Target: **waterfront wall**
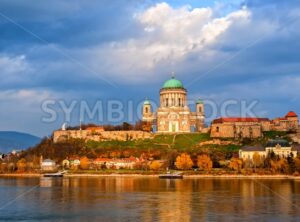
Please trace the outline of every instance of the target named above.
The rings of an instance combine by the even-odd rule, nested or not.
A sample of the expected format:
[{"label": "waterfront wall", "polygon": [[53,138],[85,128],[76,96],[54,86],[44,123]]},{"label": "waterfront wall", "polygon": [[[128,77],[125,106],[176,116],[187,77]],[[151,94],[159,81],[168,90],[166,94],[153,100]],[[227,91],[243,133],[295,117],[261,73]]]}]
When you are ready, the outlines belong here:
[{"label": "waterfront wall", "polygon": [[107,141],[116,140],[123,141],[132,140],[143,139],[152,138],[153,134],[148,132],[140,131],[105,131],[99,132],[88,130],[58,130],[53,133],[53,139],[54,143],[65,141],[69,139],[80,139],[96,141]]}]

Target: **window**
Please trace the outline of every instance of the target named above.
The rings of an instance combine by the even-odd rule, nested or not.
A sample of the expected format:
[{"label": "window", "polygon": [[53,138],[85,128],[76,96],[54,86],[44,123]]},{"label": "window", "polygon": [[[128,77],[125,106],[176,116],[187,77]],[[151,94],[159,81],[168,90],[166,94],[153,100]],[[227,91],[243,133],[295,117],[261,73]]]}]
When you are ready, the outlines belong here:
[{"label": "window", "polygon": [[200,105],[199,107],[199,111],[201,114],[202,110],[202,107]]},{"label": "window", "polygon": [[218,128],[220,127],[216,127],[216,132],[219,132],[220,129]]},{"label": "window", "polygon": [[181,106],[181,99],[179,97],[178,101],[178,105]]},{"label": "window", "polygon": [[145,113],[148,113],[149,110],[148,107],[145,107]]},{"label": "window", "polygon": [[166,107],[168,107],[168,98],[166,98]]}]

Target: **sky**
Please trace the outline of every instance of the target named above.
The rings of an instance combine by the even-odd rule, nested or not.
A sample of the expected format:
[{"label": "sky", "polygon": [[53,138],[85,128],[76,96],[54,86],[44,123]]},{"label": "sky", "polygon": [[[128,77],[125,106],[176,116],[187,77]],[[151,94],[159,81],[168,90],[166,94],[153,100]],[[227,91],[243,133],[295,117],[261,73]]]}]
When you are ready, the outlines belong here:
[{"label": "sky", "polygon": [[[79,0],[54,0],[47,2],[36,0],[1,0],[0,5],[0,130],[11,130],[25,132],[40,136],[46,136],[66,122],[69,125],[78,125],[80,120],[85,123],[93,122],[97,124],[111,123],[106,113],[103,118],[78,116],[83,102],[92,108],[100,100],[103,104],[105,114],[109,101],[120,101],[124,106],[124,117],[112,123],[127,121],[132,123],[138,120],[141,103],[147,98],[156,104],[159,99],[159,90],[167,79],[175,72],[176,78],[180,79],[188,91],[188,96],[191,101],[200,98],[207,102],[207,112],[213,112],[208,104],[213,102],[217,108],[216,116],[222,116],[222,105],[233,100],[236,104],[228,106],[227,116],[241,116],[241,103],[255,103],[253,109],[256,116],[272,118],[285,115],[290,109],[300,113],[300,96],[299,92],[300,78],[300,2],[295,0],[286,1],[268,0],[229,0],[223,1],[201,0],[169,0],[164,1],[138,0],[89,1]],[[70,119],[66,118],[63,103],[67,107],[73,105]],[[49,120],[50,107],[56,118]]]}]

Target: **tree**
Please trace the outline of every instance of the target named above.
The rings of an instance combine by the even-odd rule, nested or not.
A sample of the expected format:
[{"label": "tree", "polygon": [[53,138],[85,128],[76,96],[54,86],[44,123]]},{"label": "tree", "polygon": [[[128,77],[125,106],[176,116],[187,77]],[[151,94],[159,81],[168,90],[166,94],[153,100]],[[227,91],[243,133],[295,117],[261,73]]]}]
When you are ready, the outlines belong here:
[{"label": "tree", "polygon": [[162,165],[159,161],[152,161],[150,165],[150,169],[156,171],[160,169]]},{"label": "tree", "polygon": [[23,158],[21,159],[17,162],[17,167],[19,172],[24,172],[26,169],[26,160]]},{"label": "tree", "polygon": [[298,157],[294,159],[295,165],[296,170],[299,172],[300,172],[300,158]]},{"label": "tree", "polygon": [[288,165],[289,173],[292,174],[296,171],[296,164],[293,156],[292,154],[288,156],[287,161]]},{"label": "tree", "polygon": [[243,161],[241,159],[237,158],[232,158],[231,161],[230,159],[229,168],[238,172],[240,172],[240,171],[242,167]]},{"label": "tree", "polygon": [[80,160],[80,168],[83,170],[85,170],[89,169],[89,162],[90,162],[88,158],[86,157],[82,157]]},{"label": "tree", "polygon": [[289,169],[289,166],[287,160],[283,158],[276,160],[272,160],[270,161],[271,169],[273,173],[287,173]]},{"label": "tree", "polygon": [[255,152],[253,155],[253,160],[252,160],[254,168],[256,169],[256,168],[261,166],[263,162],[261,157],[258,152]]},{"label": "tree", "polygon": [[191,159],[190,155],[189,155],[185,153],[182,154],[176,158],[176,160],[175,164],[178,169],[185,170],[191,169],[193,165],[193,161]]},{"label": "tree", "polygon": [[208,155],[204,154],[197,157],[197,164],[200,170],[206,170],[210,171],[211,170],[213,165],[212,161]]}]

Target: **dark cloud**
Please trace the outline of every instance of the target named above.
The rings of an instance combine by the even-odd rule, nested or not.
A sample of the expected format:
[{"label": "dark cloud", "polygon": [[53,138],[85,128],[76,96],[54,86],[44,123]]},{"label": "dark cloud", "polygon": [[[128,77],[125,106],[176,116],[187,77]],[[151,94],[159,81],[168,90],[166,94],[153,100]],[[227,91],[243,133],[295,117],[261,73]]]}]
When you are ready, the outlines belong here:
[{"label": "dark cloud", "polygon": [[[192,51],[174,64],[169,61],[159,61],[153,69],[135,71],[135,67],[146,61],[136,55],[132,67],[132,73],[117,71],[113,74],[109,69],[117,68],[128,61],[126,47],[120,49],[125,51],[121,59],[115,61],[111,59],[108,66],[106,56],[114,56],[106,51],[114,43],[125,45],[132,40],[145,39],[133,46],[140,47],[136,52],[143,51],[144,44],[153,41],[160,42],[159,39],[147,38],[143,28],[134,18],[134,14],[141,11],[147,6],[152,5],[154,1],[111,1],[107,0],[99,1],[79,1],[55,0],[47,3],[37,0],[3,0],[0,4],[0,12],[19,24],[16,25],[0,16],[0,78],[0,92],[30,90],[38,93],[44,91],[49,92],[49,97],[68,100],[75,99],[85,99],[92,103],[98,98],[107,99],[115,99],[140,101],[146,97],[158,101],[159,90],[168,74],[175,69],[178,78],[182,79],[191,96],[198,97],[214,98],[218,103],[230,98],[245,99],[250,100],[257,99],[261,100],[257,112],[266,112],[271,116],[280,116],[290,109],[300,112],[300,99],[295,88],[299,80],[300,61],[299,24],[297,13],[298,1],[247,0],[242,4],[247,6],[251,12],[251,18],[248,24],[230,27],[227,32],[220,36],[217,43],[208,46],[209,53],[205,54],[206,49]],[[1,105],[0,114],[7,115],[7,110],[14,110],[13,115],[24,115],[28,120],[32,121],[40,110],[38,105],[31,107],[31,100],[17,100],[17,106],[13,95],[11,101],[5,103],[5,107]],[[21,130],[35,132],[34,128],[41,128],[42,123],[35,121],[34,125],[26,127],[27,122],[23,120]],[[18,124],[10,117],[3,126],[13,125],[17,130]],[[59,127],[60,121],[46,128],[45,133],[51,131],[51,127]],[[20,25],[41,38],[37,38],[18,26]],[[115,83],[115,88],[103,80]],[[23,104],[26,109],[22,110]]]}]

